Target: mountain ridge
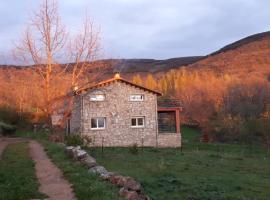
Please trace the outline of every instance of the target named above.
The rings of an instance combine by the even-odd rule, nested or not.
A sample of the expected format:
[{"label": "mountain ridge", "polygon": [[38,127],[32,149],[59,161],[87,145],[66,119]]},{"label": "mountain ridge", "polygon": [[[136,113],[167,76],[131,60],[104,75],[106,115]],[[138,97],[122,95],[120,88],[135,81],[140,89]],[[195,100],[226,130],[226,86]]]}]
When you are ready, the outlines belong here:
[{"label": "mountain ridge", "polygon": [[[134,74],[139,74],[143,76],[149,73],[156,74],[163,74],[173,69],[176,70],[186,66],[186,69],[195,70],[210,70],[219,73],[237,73],[245,71],[244,75],[256,70],[265,75],[270,74],[270,31],[254,34],[227,45],[216,51],[205,56],[199,56],[179,57],[162,60],[150,59],[108,59],[95,61],[87,71],[88,75],[90,75],[100,69],[104,74],[104,78],[107,78],[117,71],[130,78]],[[23,69],[30,66],[2,65],[1,64],[0,69]]]}]

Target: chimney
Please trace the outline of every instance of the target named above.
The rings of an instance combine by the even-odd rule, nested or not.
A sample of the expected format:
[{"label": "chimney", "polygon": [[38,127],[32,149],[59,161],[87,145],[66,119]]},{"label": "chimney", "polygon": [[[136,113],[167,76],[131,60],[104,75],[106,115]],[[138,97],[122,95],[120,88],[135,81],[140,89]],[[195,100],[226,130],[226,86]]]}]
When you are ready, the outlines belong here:
[{"label": "chimney", "polygon": [[77,92],[78,88],[79,89],[77,85],[73,85],[75,86],[72,86],[72,90],[73,92]]},{"label": "chimney", "polygon": [[120,79],[121,77],[120,76],[120,72],[116,72],[114,76],[115,79]]}]

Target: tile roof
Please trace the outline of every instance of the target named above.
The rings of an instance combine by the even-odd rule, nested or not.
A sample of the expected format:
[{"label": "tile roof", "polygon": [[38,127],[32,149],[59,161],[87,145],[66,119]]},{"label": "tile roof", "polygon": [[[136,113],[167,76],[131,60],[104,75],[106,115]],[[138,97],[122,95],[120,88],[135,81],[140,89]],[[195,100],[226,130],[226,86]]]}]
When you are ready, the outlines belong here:
[{"label": "tile roof", "polygon": [[159,96],[162,96],[162,93],[158,92],[160,91],[153,90],[137,84],[133,83],[122,78],[118,75],[115,75],[115,77],[111,79],[106,80],[93,85],[87,86],[80,88],[76,91],[76,94],[80,94],[81,92],[97,88],[103,87],[112,83],[117,82],[122,82],[127,84],[141,89],[155,94]]}]

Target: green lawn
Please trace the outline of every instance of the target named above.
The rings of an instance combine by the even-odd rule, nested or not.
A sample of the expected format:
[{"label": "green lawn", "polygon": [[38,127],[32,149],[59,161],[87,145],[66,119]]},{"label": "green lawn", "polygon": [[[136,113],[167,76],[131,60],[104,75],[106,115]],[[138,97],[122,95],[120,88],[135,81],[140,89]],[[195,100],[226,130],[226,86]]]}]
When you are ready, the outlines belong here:
[{"label": "green lawn", "polygon": [[102,180],[96,175],[92,173],[88,172],[88,170],[79,163],[75,163],[68,157],[64,151],[64,147],[53,143],[49,142],[43,140],[42,143],[46,150],[48,155],[52,158],[53,162],[61,169],[64,175],[73,185],[75,193],[78,200],[116,200],[121,199],[118,194],[118,188]]},{"label": "green lawn", "polygon": [[[110,170],[134,177],[142,183],[146,193],[155,200],[175,199],[192,200],[268,200],[270,196],[270,155],[265,150],[258,147],[251,147],[240,145],[212,144],[202,144],[194,142],[198,136],[195,132],[187,128],[182,129],[184,140],[183,152],[181,153],[180,149],[162,149],[146,148],[137,155],[132,154],[128,148],[105,148],[103,155],[100,148],[93,148],[89,149],[90,154],[97,158],[98,162]],[[191,132],[194,135],[187,135]]]},{"label": "green lawn", "polygon": [[35,139],[43,145],[45,150],[48,155],[52,160],[62,171],[64,175],[69,181],[73,186],[76,197],[79,200],[115,200],[122,199],[118,194],[118,188],[114,186],[109,183],[102,180],[96,175],[91,172],[87,172],[89,171],[79,163],[76,163],[69,158],[66,154],[63,145],[54,143],[48,141],[47,135],[42,133],[24,132],[17,132],[15,136],[21,137],[25,137]]},{"label": "green lawn", "polygon": [[10,144],[5,150],[2,155],[2,159],[0,161],[0,200],[21,200],[39,198],[46,197],[38,192],[38,187],[39,185],[35,173],[34,163],[31,159],[27,143],[19,143],[17,144]]}]

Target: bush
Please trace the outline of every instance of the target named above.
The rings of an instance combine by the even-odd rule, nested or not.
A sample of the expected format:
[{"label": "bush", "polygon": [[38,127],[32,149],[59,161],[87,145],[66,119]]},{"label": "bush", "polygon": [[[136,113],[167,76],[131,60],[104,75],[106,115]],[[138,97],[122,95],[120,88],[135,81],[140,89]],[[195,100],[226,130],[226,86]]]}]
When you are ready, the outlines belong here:
[{"label": "bush", "polygon": [[4,134],[2,135],[7,136],[14,135],[16,131],[16,127],[5,123],[4,122],[0,122],[0,134]]},{"label": "bush", "polygon": [[18,113],[17,110],[9,107],[0,107],[0,121],[1,121],[8,124],[14,125],[17,127],[26,128],[30,126],[31,125],[31,121],[33,117],[31,113],[27,113],[23,112],[22,113]]},{"label": "bush", "polygon": [[76,134],[72,135],[69,135],[65,137],[66,144],[69,146],[82,146],[84,143],[83,139],[80,135]]},{"label": "bush", "polygon": [[135,143],[130,147],[129,148],[129,152],[132,154],[137,155],[139,153],[139,149],[137,144]]},{"label": "bush", "polygon": [[247,144],[258,144],[262,143],[262,136],[260,136],[258,128],[258,123],[256,119],[244,119],[238,116],[234,117],[233,117],[229,115],[227,116],[223,116],[223,118],[216,119],[214,123],[212,124],[213,128],[213,129],[210,134],[211,139],[215,141],[222,142],[236,143]]}]

